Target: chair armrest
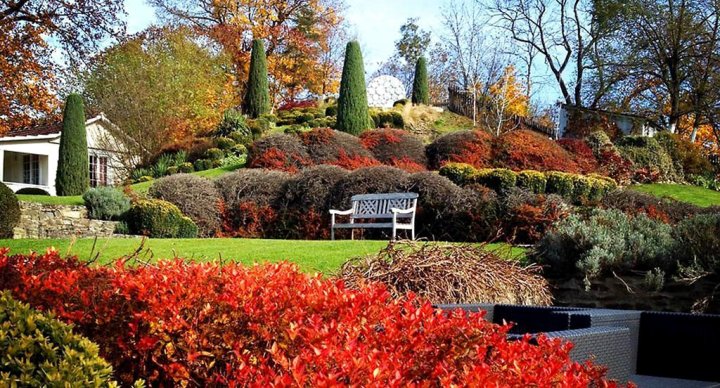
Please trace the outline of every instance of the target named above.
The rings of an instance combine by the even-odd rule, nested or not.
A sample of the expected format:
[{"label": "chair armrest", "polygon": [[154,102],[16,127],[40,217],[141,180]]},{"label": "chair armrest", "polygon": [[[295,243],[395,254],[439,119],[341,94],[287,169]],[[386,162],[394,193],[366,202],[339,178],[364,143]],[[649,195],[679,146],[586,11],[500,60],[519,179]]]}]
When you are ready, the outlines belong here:
[{"label": "chair armrest", "polygon": [[404,209],[392,208],[390,209],[393,214],[410,214],[414,212],[415,212],[415,210],[414,208],[408,209]]},{"label": "chair armrest", "polygon": [[331,215],[350,215],[353,213],[353,209],[345,210],[336,210],[332,209],[329,211]]}]

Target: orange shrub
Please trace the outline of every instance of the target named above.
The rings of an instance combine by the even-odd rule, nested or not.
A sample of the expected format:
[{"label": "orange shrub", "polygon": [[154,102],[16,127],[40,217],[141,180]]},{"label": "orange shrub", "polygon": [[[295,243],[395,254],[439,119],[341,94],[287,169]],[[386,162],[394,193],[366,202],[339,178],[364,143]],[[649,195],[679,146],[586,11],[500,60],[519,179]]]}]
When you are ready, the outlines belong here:
[{"label": "orange shrub", "polygon": [[470,164],[477,168],[481,168],[490,167],[493,159],[492,150],[492,135],[484,131],[475,130],[477,131],[461,131],[453,132],[438,138],[427,147],[428,164],[430,169],[437,170],[446,162],[457,162]]},{"label": "orange shrub", "polygon": [[495,139],[495,161],[498,166],[514,170],[558,171],[576,173],[583,171],[571,154],[554,141],[546,136],[532,131],[520,130],[506,133]]}]

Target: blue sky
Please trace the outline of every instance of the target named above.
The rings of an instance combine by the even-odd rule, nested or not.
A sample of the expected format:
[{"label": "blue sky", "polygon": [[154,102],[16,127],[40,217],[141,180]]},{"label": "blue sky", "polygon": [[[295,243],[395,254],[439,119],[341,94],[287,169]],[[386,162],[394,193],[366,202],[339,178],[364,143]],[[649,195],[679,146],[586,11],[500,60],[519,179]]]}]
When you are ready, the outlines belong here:
[{"label": "blue sky", "polygon": [[[440,29],[439,9],[441,2],[437,0],[347,0],[348,9],[345,14],[351,26],[351,30],[357,37],[363,47],[363,53],[368,73],[372,73],[376,68],[378,63],[386,59],[393,54],[395,41],[399,38],[399,28],[408,18],[417,17],[422,28],[432,31],[435,36]],[[125,0],[125,7],[128,14],[127,27],[130,34],[138,32],[157,21],[153,8],[143,0]]]}]

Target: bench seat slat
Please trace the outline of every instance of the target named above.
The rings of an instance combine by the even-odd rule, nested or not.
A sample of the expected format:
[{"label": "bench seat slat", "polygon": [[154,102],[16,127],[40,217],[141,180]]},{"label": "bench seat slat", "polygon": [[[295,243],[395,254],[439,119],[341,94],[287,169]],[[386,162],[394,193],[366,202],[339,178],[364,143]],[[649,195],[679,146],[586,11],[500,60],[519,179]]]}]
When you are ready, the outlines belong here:
[{"label": "bench seat slat", "polygon": [[416,199],[419,195],[416,193],[386,193],[382,194],[367,194],[353,195],[351,198],[352,201],[373,200],[399,199]]},{"label": "bench seat slat", "polygon": [[[388,214],[356,214],[350,215],[350,218],[355,219],[392,219],[394,214],[390,213]],[[404,213],[397,213],[397,219],[408,219],[412,218],[412,214],[408,213],[402,214]]]},{"label": "bench seat slat", "polygon": [[[335,224],[333,228],[344,229],[354,229],[377,228],[392,228],[394,224],[390,223],[346,223],[344,224]],[[396,229],[406,229],[410,230],[413,226],[412,224],[407,224],[399,223],[395,225]]]}]

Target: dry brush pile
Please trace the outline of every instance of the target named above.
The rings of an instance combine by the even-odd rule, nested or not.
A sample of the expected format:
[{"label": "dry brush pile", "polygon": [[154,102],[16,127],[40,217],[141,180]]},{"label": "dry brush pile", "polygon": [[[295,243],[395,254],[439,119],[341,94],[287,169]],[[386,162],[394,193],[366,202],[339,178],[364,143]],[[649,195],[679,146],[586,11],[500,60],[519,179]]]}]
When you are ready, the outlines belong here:
[{"label": "dry brush pile", "polygon": [[341,269],[341,276],[349,287],[359,287],[368,282],[380,282],[386,285],[393,295],[399,296],[412,292],[435,303],[493,303],[535,305],[551,305],[552,299],[547,282],[539,273],[539,267],[534,266],[524,267],[515,261],[502,259],[496,254],[485,249],[485,245],[454,245],[448,244],[403,242],[392,243],[375,256],[364,258],[356,258],[345,263]]}]

